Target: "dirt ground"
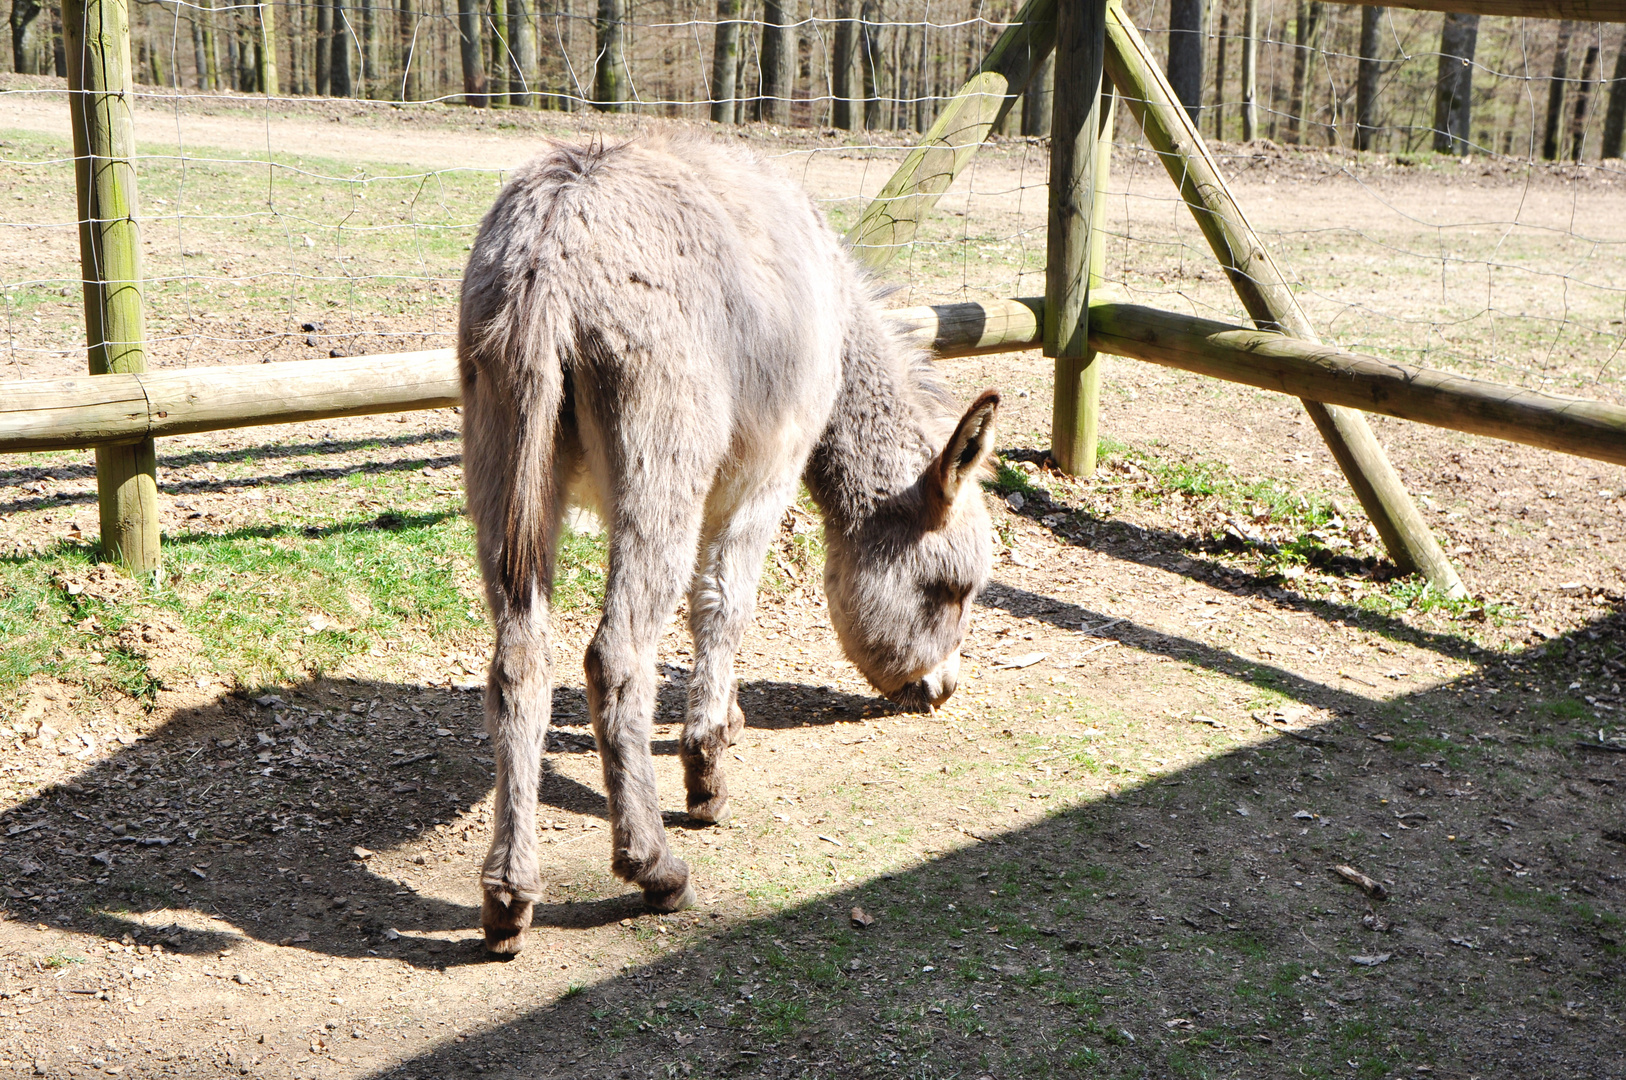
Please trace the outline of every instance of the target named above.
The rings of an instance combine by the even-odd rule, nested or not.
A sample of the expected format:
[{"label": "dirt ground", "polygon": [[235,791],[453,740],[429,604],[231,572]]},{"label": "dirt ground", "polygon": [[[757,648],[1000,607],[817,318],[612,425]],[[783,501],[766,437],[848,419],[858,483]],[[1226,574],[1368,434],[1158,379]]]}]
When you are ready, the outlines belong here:
[{"label": "dirt ground", "polygon": [[[944,363],[958,394],[1000,385],[1003,471],[989,491],[1000,555],[967,643],[967,686],[934,716],[895,715],[840,656],[824,611],[817,569],[791,557],[813,522],[793,513],[738,668],[747,728],[729,764],[735,816],[725,827],[693,828],[683,814],[676,741],[689,655],[681,617],[664,640],[655,757],[673,848],[693,866],[701,903],[678,915],[650,916],[608,871],[604,798],[579,675],[591,608],[558,616],[557,690],[540,814],[548,890],[523,954],[490,962],[478,946],[476,869],[487,839],[491,759],[480,724],[481,632],[408,651],[380,646],[301,678],[261,686],[205,661],[211,643],[190,609],[145,604],[136,587],[102,568],[63,571],[59,591],[144,611],[102,647],[143,657],[157,688],[141,698],[43,671],[23,682],[0,718],[0,1076],[541,1077],[1617,1077],[1626,1075],[1626,824],[1619,807],[1626,771],[1626,469],[1386,420],[1373,423],[1474,595],[1451,605],[1396,577],[1296,402],[1127,361],[1104,360],[1104,468],[1083,482],[1047,470],[1050,362],[1021,354]],[[169,439],[159,450],[168,542],[251,533],[297,544],[322,532],[282,523],[308,501],[333,521],[385,532],[458,506],[457,416],[443,411]],[[0,460],[0,540],[22,568],[96,530],[90,455]],[[1298,161],[1265,177],[1281,213],[1312,203],[1334,213],[1323,167]],[[1261,483],[1329,506],[1313,529],[1260,510]],[[452,145],[437,131],[420,152],[500,157],[500,136]],[[1596,188],[1600,222],[1623,222],[1619,188]],[[319,640],[326,617],[314,611],[300,634]],[[1192,476],[1236,478],[1212,491]]]}]

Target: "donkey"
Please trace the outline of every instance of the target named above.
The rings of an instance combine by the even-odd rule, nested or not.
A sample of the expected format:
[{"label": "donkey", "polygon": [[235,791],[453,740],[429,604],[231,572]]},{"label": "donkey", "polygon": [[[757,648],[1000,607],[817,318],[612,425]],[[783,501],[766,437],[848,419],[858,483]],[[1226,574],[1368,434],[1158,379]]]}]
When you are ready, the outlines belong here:
[{"label": "donkey", "polygon": [[549,608],[562,510],[572,501],[596,508],[607,524],[609,563],[602,618],[585,654],[586,691],[607,792],[614,873],[642,888],[649,909],[674,911],[694,902],[687,864],[670,853],[660,815],[650,748],[659,636],[687,588],[694,661],[680,746],[690,819],[719,824],[730,815],[721,759],[743,727],[732,665],[754,607],[760,569],[785,509],[803,480],[825,518],[828,611],[845,653],[880,692],[903,707],[927,711],[955,690],[961,642],[991,561],[990,527],[977,482],[992,447],[998,393],[985,390],[962,416],[922,355],[884,313],[861,271],[798,186],[746,151],[691,137],[646,137],[618,143],[558,144],[516,171],[481,224],[463,280],[458,342],[467,497],[497,637],[483,705],[496,761],[494,836],[482,869],[484,944],[494,954],[518,953],[540,892],[535,817],[552,684]]}]

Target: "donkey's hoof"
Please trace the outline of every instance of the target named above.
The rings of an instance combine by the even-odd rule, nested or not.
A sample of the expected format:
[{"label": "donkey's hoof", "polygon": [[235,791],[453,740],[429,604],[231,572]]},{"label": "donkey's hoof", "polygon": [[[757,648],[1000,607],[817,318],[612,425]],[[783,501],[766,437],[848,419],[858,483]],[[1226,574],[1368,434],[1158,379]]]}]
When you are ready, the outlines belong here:
[{"label": "donkey's hoof", "polygon": [[685,880],[681,886],[675,889],[661,890],[644,890],[645,905],[652,911],[658,913],[669,913],[693,907],[697,901],[697,896],[691,882]]},{"label": "donkey's hoof", "polygon": [[511,956],[520,952],[524,943],[524,934],[532,921],[534,905],[531,901],[514,899],[504,902],[488,893],[483,899],[482,920],[486,951],[498,956]]},{"label": "donkey's hoof", "polygon": [[691,820],[699,823],[719,825],[726,823],[732,816],[731,805],[727,794],[722,794],[688,806],[688,814]]}]

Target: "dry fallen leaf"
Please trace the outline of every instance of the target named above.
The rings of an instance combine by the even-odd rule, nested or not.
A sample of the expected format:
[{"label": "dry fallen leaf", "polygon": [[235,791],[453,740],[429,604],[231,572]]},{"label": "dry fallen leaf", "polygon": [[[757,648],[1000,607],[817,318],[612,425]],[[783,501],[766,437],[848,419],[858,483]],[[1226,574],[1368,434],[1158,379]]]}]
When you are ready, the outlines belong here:
[{"label": "dry fallen leaf", "polygon": [[1390,961],[1392,953],[1382,953],[1373,955],[1356,955],[1350,957],[1350,961],[1354,964],[1361,966],[1374,966]]},{"label": "dry fallen leaf", "polygon": [[994,667],[1004,669],[1019,669],[1032,666],[1043,660],[1047,654],[1040,652],[1032,652],[1015,657],[1002,659],[995,662]]},{"label": "dry fallen leaf", "polygon": [[868,927],[874,923],[875,919],[858,906],[854,906],[851,910],[850,915],[850,922],[853,927],[859,929],[863,929]]}]

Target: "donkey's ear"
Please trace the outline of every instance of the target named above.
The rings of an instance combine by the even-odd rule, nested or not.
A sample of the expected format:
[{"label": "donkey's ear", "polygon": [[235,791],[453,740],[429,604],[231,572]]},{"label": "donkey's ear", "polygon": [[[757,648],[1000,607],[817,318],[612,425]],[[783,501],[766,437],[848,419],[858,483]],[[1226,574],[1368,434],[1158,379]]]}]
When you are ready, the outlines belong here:
[{"label": "donkey's ear", "polygon": [[926,480],[926,508],[931,528],[939,528],[948,523],[960,494],[968,486],[974,486],[994,448],[995,419],[1000,402],[998,390],[988,389],[981,393],[962,417],[947,445],[930,468]]}]

